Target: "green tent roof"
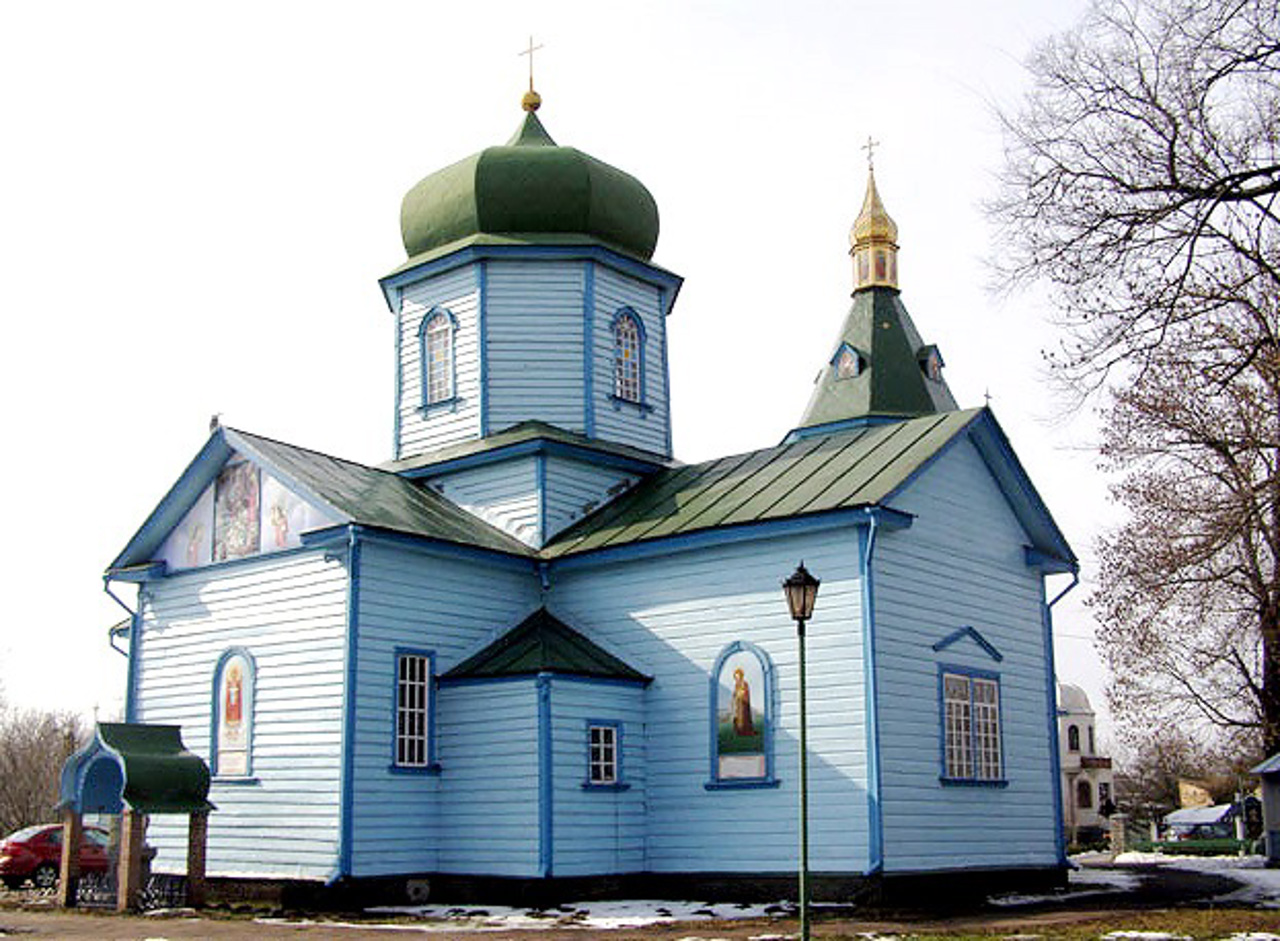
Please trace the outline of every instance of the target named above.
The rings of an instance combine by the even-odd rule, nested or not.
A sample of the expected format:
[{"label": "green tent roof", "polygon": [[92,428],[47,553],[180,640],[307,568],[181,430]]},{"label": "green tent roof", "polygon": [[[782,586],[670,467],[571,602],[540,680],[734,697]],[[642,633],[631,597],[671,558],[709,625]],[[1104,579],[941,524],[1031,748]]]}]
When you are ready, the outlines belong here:
[{"label": "green tent roof", "polygon": [[650,679],[565,624],[542,607],[481,651],[467,659],[446,673],[444,679],[507,677],[548,673],[628,680],[647,683]]}]

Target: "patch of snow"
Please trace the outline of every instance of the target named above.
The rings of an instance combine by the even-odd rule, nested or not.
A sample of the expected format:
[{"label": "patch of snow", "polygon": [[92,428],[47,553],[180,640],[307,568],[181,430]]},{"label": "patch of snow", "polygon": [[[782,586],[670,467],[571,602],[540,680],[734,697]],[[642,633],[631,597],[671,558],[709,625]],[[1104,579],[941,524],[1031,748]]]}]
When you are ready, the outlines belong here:
[{"label": "patch of snow", "polygon": [[[620,900],[568,904],[549,909],[519,909],[502,906],[462,907],[439,905],[383,906],[366,909],[367,913],[374,915],[399,915],[424,920],[417,924],[394,924],[385,927],[420,931],[439,930],[458,931],[529,930],[588,928],[603,930],[643,928],[652,925],[686,921],[713,920],[760,919],[794,914],[794,907],[786,903],[759,905],[652,900]],[[379,925],[364,925],[361,927],[384,927]],[[774,937],[762,935],[761,940]]]},{"label": "patch of snow", "polygon": [[1189,937],[1165,932],[1143,931],[1114,931],[1101,936],[1100,941],[1190,941]]},{"label": "patch of snow", "polygon": [[1280,908],[1280,869],[1267,869],[1265,856],[1181,856],[1153,853],[1132,853],[1117,855],[1116,862],[1123,864],[1154,865],[1224,875],[1244,884],[1240,889],[1227,895],[1219,897],[1217,901],[1267,908]]}]

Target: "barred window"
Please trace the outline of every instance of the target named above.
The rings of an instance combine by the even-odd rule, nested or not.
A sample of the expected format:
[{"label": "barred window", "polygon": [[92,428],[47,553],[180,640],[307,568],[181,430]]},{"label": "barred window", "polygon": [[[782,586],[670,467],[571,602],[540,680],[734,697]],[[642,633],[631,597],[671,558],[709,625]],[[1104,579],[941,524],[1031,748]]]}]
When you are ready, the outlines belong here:
[{"label": "barred window", "polygon": [[395,765],[403,767],[426,767],[431,763],[429,750],[431,658],[427,654],[399,654],[397,661],[396,746]]},{"label": "barred window", "polygon": [[632,402],[641,402],[641,334],[637,320],[629,313],[624,313],[616,319],[614,326],[614,393],[617,398]]},{"label": "barred window", "polygon": [[592,785],[609,785],[618,783],[619,764],[618,759],[618,728],[613,725],[589,725],[588,730],[588,783]]},{"label": "barred window", "polygon": [[953,780],[998,781],[1002,779],[1002,766],[998,679],[947,672],[943,675],[944,777]]}]

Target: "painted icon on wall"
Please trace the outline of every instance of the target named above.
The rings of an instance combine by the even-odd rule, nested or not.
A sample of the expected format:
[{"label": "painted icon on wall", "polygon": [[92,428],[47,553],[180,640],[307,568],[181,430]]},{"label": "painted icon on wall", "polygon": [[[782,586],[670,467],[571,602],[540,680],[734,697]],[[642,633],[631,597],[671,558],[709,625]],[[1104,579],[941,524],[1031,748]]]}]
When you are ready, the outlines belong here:
[{"label": "painted icon on wall", "polygon": [[257,553],[260,545],[260,495],[259,472],[256,466],[246,461],[226,465],[219,474],[215,486],[214,539],[213,556],[215,561],[239,558]]},{"label": "painted icon on wall", "polygon": [[243,776],[249,774],[249,752],[251,737],[253,686],[253,673],[251,664],[245,654],[237,652],[226,657],[221,665],[217,695],[218,713],[216,775]]},{"label": "painted icon on wall", "polygon": [[765,697],[767,692],[761,661],[750,650],[739,650],[726,657],[722,662],[718,678],[717,716],[718,776],[722,779],[747,778],[765,778],[767,771],[766,755],[767,721]]}]

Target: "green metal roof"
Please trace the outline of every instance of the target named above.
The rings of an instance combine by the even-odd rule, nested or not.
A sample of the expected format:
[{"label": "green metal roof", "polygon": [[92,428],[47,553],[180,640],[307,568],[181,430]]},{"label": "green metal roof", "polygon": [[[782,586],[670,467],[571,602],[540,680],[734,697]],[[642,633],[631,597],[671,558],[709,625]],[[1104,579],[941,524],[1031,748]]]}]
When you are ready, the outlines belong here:
[{"label": "green metal roof", "polygon": [[923,368],[924,355],[937,348],[924,345],[895,288],[874,287],[856,291],[836,346],[847,344],[858,352],[864,361],[864,368],[856,377],[839,378],[834,358],[823,367],[799,427],[809,427],[864,417],[909,417],[954,410],[956,404],[945,382],[928,378]]},{"label": "green metal roof", "polygon": [[659,472],[559,535],[544,550],[544,555],[554,557],[720,527],[759,522],[833,510],[873,505],[886,499],[983,411],[970,409],[888,424],[869,425],[795,441],[772,448]]},{"label": "green metal roof", "polygon": [[186,749],[182,742],[180,726],[112,723],[99,723],[96,728],[94,737],[87,746],[68,758],[62,770],[60,806],[81,809],[81,792],[86,783],[85,774],[96,761],[104,757],[120,766],[123,782],[121,797],[128,807],[147,814],[198,812],[213,808],[207,799],[210,783],[210,773],[203,759]]},{"label": "green metal roof", "polygon": [[651,469],[669,466],[671,462],[659,454],[635,447],[593,439],[542,421],[530,420],[521,422],[483,438],[461,442],[407,458],[380,465],[381,469],[399,474],[422,475],[413,473],[460,461],[474,459],[490,453],[534,442],[547,442],[605,457],[646,466]]},{"label": "green metal roof", "polygon": [[650,678],[632,668],[550,614],[545,607],[541,607],[519,624],[481,651],[467,659],[443,675],[443,679],[478,678],[491,678],[551,673],[648,682]]},{"label": "green metal roof", "polygon": [[441,248],[483,233],[507,236],[523,244],[567,244],[603,244],[647,261],[652,255],[658,236],[658,207],[646,188],[635,178],[576,149],[556,145],[535,114],[530,111],[507,145],[490,147],[426,177],[405,194],[401,209],[401,232],[406,252],[414,264],[435,256]]}]

